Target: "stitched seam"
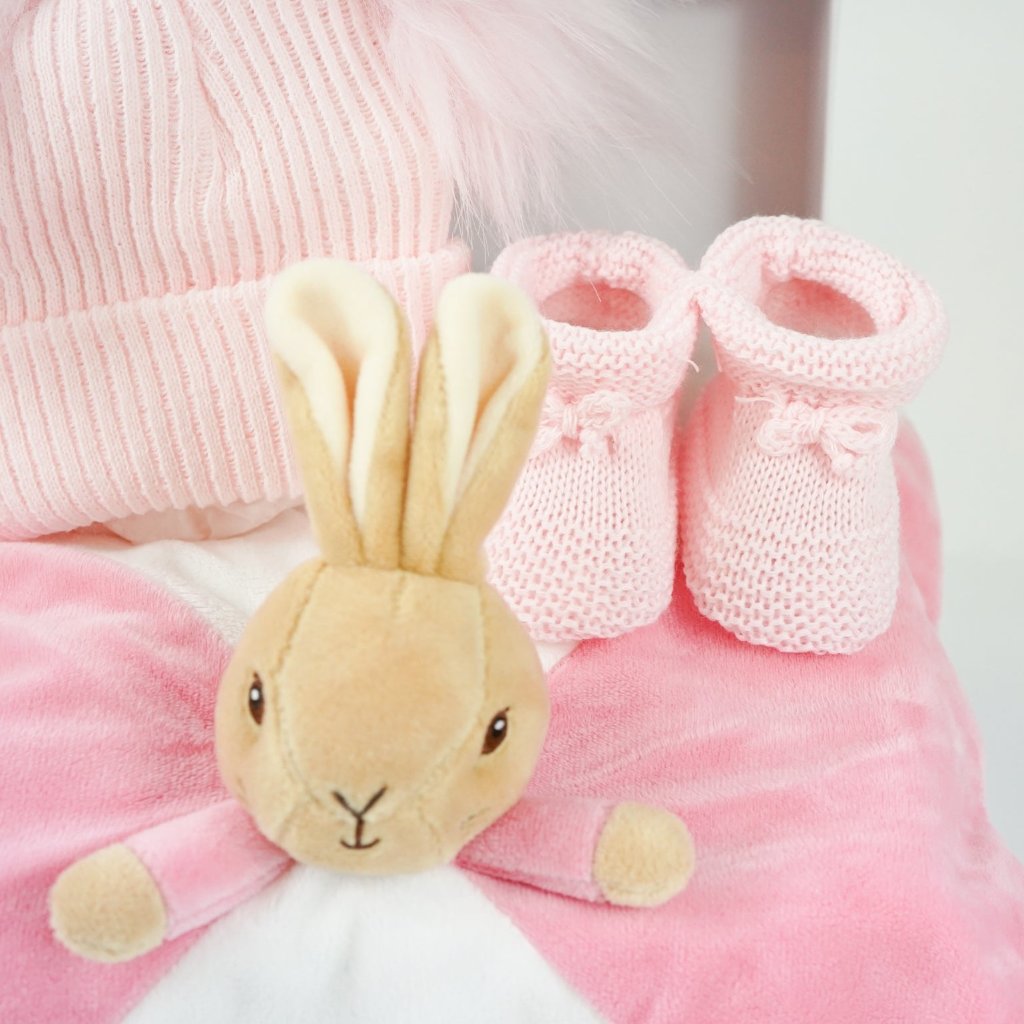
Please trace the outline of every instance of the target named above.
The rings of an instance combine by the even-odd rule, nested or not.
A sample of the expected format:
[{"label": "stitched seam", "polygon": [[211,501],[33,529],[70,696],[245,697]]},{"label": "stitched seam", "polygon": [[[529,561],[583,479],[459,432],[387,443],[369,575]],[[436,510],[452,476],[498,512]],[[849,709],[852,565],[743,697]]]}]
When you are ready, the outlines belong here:
[{"label": "stitched seam", "polygon": [[[478,704],[468,726],[450,752],[435,764],[422,784],[411,795],[418,807],[439,778],[448,768],[461,750],[471,733],[476,731],[481,710],[484,706],[484,694],[490,666],[488,647],[489,632],[482,628],[484,635],[484,647],[482,671],[482,682]],[[483,601],[481,589],[475,588],[478,602],[478,614],[481,627],[485,626],[486,620],[483,610]]]},{"label": "stitched seam", "polygon": [[186,917],[181,918],[177,923],[182,932],[190,931],[202,924],[205,915],[210,914],[207,920],[211,921],[221,916],[223,912],[238,904],[240,895],[251,888],[254,893],[262,889],[275,877],[291,866],[286,863],[274,865],[263,872],[254,880],[237,886],[209,904],[205,905]]},{"label": "stitched seam", "polygon": [[281,669],[287,656],[290,654],[295,637],[312,599],[313,592],[327,569],[327,563],[321,560],[307,585],[300,609],[287,633],[279,655],[271,671],[276,675]]},{"label": "stitched seam", "polygon": [[[302,773],[299,769],[286,724],[286,716],[283,702],[279,701],[278,686],[275,686],[276,717],[279,737],[286,764],[313,805],[317,804],[315,796],[309,788]],[[328,568],[326,562],[321,562],[310,581],[302,603],[302,607],[286,637],[274,669],[275,677],[281,670],[287,657],[291,653],[295,637],[311,603],[318,583],[322,580]],[[283,837],[299,808],[299,804],[292,807],[287,816],[276,831]]]}]

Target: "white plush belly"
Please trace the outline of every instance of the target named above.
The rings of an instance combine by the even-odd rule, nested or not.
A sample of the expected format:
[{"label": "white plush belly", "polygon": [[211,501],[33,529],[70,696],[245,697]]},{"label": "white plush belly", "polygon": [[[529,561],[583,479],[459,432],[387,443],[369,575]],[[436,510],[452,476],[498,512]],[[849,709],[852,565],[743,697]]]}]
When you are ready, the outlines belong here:
[{"label": "white plush belly", "polygon": [[480,1024],[578,1024],[601,1020],[554,972],[511,922],[457,869],[445,868],[414,876],[380,879],[346,877],[298,865],[271,887],[212,926],[127,1018],[129,1024],[234,1024],[352,1022],[363,1024]]}]

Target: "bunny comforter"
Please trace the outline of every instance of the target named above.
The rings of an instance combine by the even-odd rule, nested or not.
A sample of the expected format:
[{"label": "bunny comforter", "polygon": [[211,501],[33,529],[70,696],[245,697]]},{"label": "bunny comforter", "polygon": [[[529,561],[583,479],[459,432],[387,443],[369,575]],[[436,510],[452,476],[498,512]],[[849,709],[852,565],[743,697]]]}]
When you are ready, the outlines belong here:
[{"label": "bunny comforter", "polygon": [[212,752],[212,711],[217,682],[245,622],[280,576],[314,551],[304,515],[292,511],[248,537],[206,543],[160,542],[135,548],[105,537],[0,546],[0,958],[0,1021],[20,1022],[304,1021],[713,1022],[928,1022],[1014,1024],[1024,1006],[1024,874],[991,830],[984,814],[974,727],[933,625],[939,603],[937,525],[923,454],[907,430],[897,446],[903,501],[904,570],[897,618],[887,634],[854,657],[804,657],[746,646],[698,616],[680,579],[672,607],[658,623],[616,641],[585,643],[551,667],[552,725],[531,793],[638,798],[668,807],[688,821],[697,843],[698,869],[687,891],[657,910],[633,910],[572,900],[477,873],[472,846],[455,866],[408,877],[357,879],[297,865],[276,873],[211,924],[128,964],[102,965],[75,958],[53,940],[47,924],[46,892],[65,865],[100,845],[224,799]]}]

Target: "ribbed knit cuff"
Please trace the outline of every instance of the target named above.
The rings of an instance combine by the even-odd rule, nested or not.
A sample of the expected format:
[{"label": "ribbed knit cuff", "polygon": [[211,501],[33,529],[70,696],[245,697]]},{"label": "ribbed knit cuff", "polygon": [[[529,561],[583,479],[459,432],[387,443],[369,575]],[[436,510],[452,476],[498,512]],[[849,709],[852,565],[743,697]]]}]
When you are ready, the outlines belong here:
[{"label": "ribbed knit cuff", "polygon": [[[697,296],[701,314],[713,336],[720,366],[745,392],[775,385],[822,402],[828,391],[844,402],[855,395],[893,406],[908,400],[939,362],[948,327],[941,304],[929,285],[884,251],[817,221],[782,216],[751,218],[730,227],[711,244],[701,263]],[[804,322],[798,330],[770,309],[779,284],[812,290],[788,303],[803,318],[818,305],[829,307],[831,322],[827,338]]]},{"label": "ribbed knit cuff", "polygon": [[[297,498],[301,492],[263,330],[263,305],[270,278],[258,281],[104,307],[0,330],[0,540],[28,538],[146,512]],[[460,242],[420,258],[362,263],[392,292],[406,313],[418,343],[429,327],[437,294],[446,281],[469,268],[469,252]]]},{"label": "ribbed knit cuff", "polygon": [[[697,316],[693,298],[694,276],[677,252],[658,240],[634,233],[616,234],[598,231],[546,235],[524,239],[509,246],[497,257],[491,272],[515,283],[534,299],[543,317],[552,350],[553,372],[552,390],[577,398],[605,388],[627,395],[634,403],[650,408],[660,406],[675,395],[691,355]],[[582,311],[583,319],[596,315],[601,324],[581,322],[581,289],[593,291],[594,308]]]}]

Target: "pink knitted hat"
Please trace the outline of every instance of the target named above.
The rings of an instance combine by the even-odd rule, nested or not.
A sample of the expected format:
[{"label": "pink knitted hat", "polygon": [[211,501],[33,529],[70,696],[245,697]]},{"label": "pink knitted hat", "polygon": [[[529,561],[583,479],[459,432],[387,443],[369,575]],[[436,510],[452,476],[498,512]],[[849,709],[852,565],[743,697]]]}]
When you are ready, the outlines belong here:
[{"label": "pink knitted hat", "polygon": [[742,639],[794,652],[851,653],[888,628],[895,606],[899,567],[899,510],[891,452],[896,435],[898,406],[911,397],[938,361],[946,336],[946,321],[939,302],[927,284],[878,249],[817,222],[787,217],[754,218],[731,227],[712,244],[701,264],[698,304],[712,334],[721,373],[703,393],[687,427],[684,446],[682,541],[686,579],[700,610]]},{"label": "pink knitted hat", "polygon": [[497,258],[492,271],[517,283],[538,303],[551,344],[553,372],[537,442],[509,504],[488,542],[492,581],[537,640],[552,641],[615,636],[654,621],[668,605],[672,591],[676,546],[676,488],[671,455],[677,395],[695,342],[696,320],[691,273],[677,253],[660,242],[635,234],[584,233],[533,238],[512,245]]},{"label": "pink knitted hat", "polygon": [[[525,151],[548,156],[561,127],[605,124],[623,104],[608,102],[624,79],[613,55],[594,73],[592,54],[630,51],[629,26],[612,0],[585,6],[529,0],[448,5],[409,0],[262,0],[258,3],[187,0],[158,4],[105,0],[2,0],[0,26],[0,539],[20,538],[142,515],[244,508],[249,502],[273,509],[300,497],[261,326],[265,287],[275,272],[304,257],[330,255],[360,261],[384,282],[422,333],[441,284],[468,266],[468,250],[449,236],[456,185],[471,208],[490,206],[508,223],[523,204]],[[544,113],[536,108],[556,91],[564,101]]]}]

